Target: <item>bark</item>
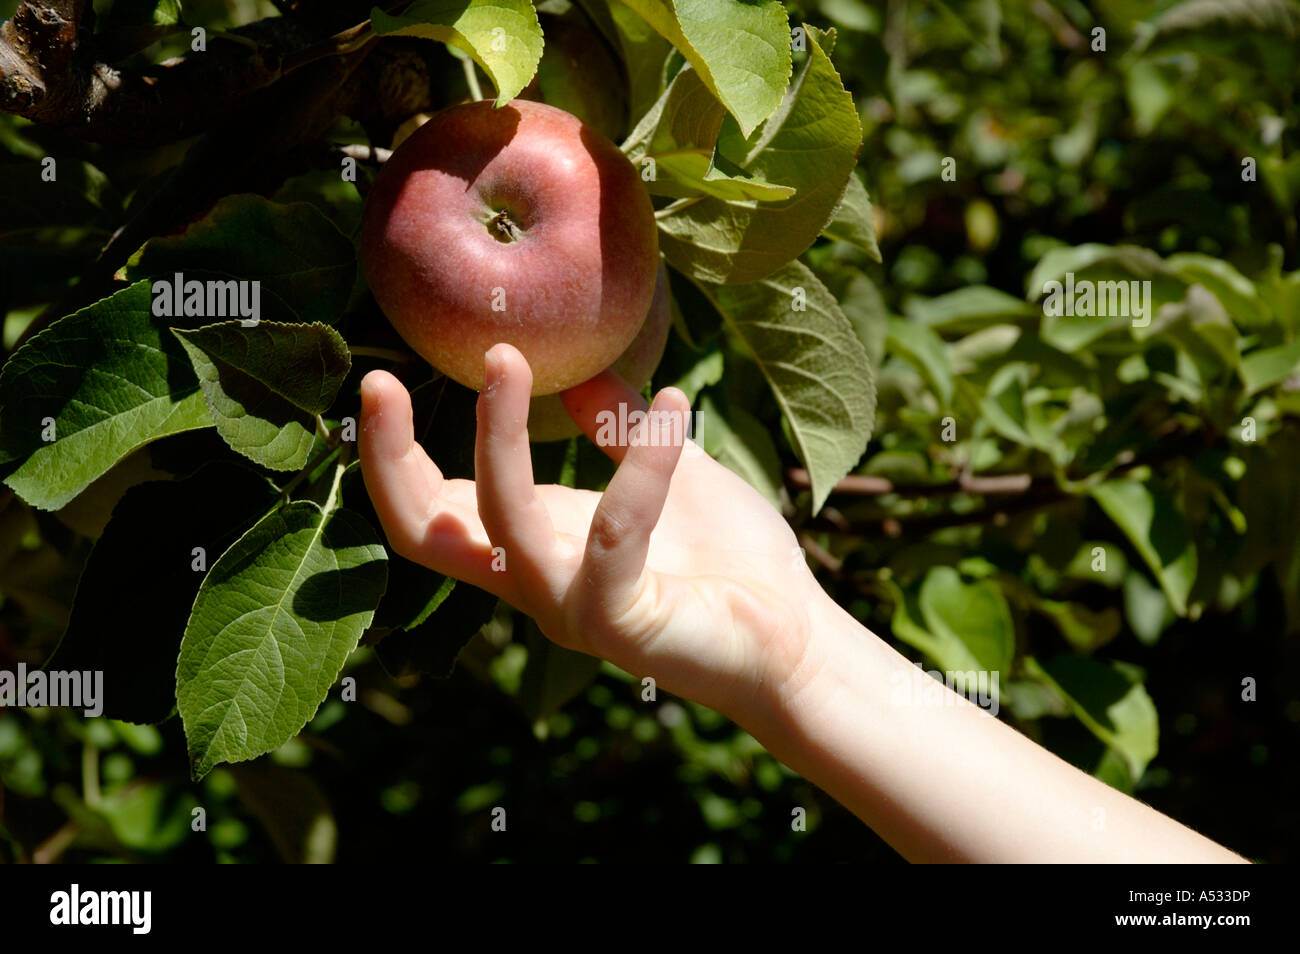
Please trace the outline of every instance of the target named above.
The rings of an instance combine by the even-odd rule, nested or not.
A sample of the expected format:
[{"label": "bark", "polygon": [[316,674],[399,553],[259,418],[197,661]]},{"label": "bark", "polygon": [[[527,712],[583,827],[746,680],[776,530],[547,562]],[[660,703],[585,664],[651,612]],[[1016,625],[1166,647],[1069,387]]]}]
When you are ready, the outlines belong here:
[{"label": "bark", "polygon": [[119,145],[154,145],[186,138],[207,130],[240,109],[251,94],[271,86],[295,68],[336,51],[328,36],[292,18],[270,18],[230,31],[230,37],[208,34],[207,49],[139,70],[122,69],[99,60],[92,31],[93,9],[89,0],[23,1],[11,19],[0,26],[0,109],[88,141]]}]

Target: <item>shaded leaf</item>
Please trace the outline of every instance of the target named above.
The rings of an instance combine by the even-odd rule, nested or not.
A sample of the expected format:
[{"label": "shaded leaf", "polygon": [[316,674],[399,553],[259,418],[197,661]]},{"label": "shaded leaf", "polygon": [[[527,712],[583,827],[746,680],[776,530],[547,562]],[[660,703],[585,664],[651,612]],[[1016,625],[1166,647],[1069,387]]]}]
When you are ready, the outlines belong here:
[{"label": "shaded leaf", "polygon": [[91,164],[68,158],[58,158],[54,167],[56,178],[53,182],[42,180],[44,166],[40,161],[20,160],[0,162],[0,207],[5,211],[0,223],[0,247],[29,248],[35,232],[48,229],[87,229],[101,235],[111,231],[121,204],[104,174]]},{"label": "shaded leaf", "polygon": [[904,309],[909,317],[935,331],[955,333],[970,332],[1007,323],[1015,323],[1035,316],[1037,309],[1023,300],[989,286],[973,285],[930,299],[911,298]]},{"label": "shaded leaf", "polygon": [[352,363],[346,343],[336,331],[324,324],[284,324],[265,322],[246,328],[237,321],[212,324],[193,330],[173,329],[190,356],[219,434],[235,450],[263,466],[281,471],[301,468],[308,460],[317,430],[316,417],[330,408]]},{"label": "shaded leaf", "polygon": [[747,138],[729,121],[724,122],[717,149],[718,156],[754,179],[795,188],[795,196],[780,202],[728,202],[714,198],[680,200],[659,213],[660,243],[671,266],[704,281],[732,284],[750,283],[772,274],[810,246],[832,220],[854,167],[863,132],[853,101],[817,40],[816,30],[809,29],[809,57],[775,113]]},{"label": "shaded leaf", "polygon": [[1284,380],[1300,369],[1300,339],[1289,344],[1264,349],[1258,349],[1247,354],[1241,359],[1240,370],[1242,381],[1247,395],[1253,395]]},{"label": "shaded leaf", "polygon": [[696,71],[688,66],[679,71],[658,101],[642,118],[622,147],[632,162],[645,170],[647,161],[654,162],[655,175],[646,185],[652,193],[675,197],[709,195],[724,199],[780,200],[793,196],[793,187],[777,185],[747,176],[740,170],[727,171],[725,159],[715,165],[714,149],[726,110],[700,79]]},{"label": "shaded leaf", "polygon": [[590,685],[598,677],[602,661],[596,657],[563,648],[547,640],[530,619],[526,624],[528,656],[519,690],[519,699],[524,711],[539,729],[542,723]]},{"label": "shaded leaf", "polygon": [[[130,452],[160,437],[211,425],[211,418],[183,348],[170,332],[151,317],[149,283],[139,282],[50,325],[13,355],[0,373],[0,464],[14,462],[4,480],[22,499],[41,509],[59,509]],[[42,439],[51,429],[55,440]]]},{"label": "shaded leaf", "polygon": [[232,766],[230,770],[240,797],[265,829],[281,860],[287,864],[328,864],[334,860],[338,837],[337,827],[332,810],[323,792],[307,774],[264,759],[245,765]]},{"label": "shaded leaf", "polygon": [[947,352],[943,341],[933,332],[917,323],[891,317],[887,323],[886,353],[900,355],[920,371],[945,406],[951,402],[954,388]]},{"label": "shaded leaf", "polygon": [[740,407],[729,406],[725,415],[706,393],[700,399],[697,412],[699,422],[695,439],[704,451],[742,478],[779,509],[780,505],[781,471],[779,455],[769,432],[758,419]]},{"label": "shaded leaf", "polygon": [[[315,206],[306,202],[279,204],[255,195],[240,194],[222,197],[204,217],[189,225],[181,235],[154,237],[132,256],[124,270],[129,281],[148,276],[172,281],[177,272],[184,274],[186,280],[259,281],[265,319],[335,322],[347,304],[358,271],[353,243]],[[212,319],[243,316],[211,315],[193,321],[195,326]],[[178,315],[170,323],[191,325]]]},{"label": "shaded leaf", "polygon": [[851,173],[844,193],[834,211],[831,220],[822,232],[826,237],[847,242],[865,251],[871,259],[879,263],[883,261],[877,241],[873,211],[867,191],[857,175]]},{"label": "shaded leaf", "polygon": [[1300,34],[1300,7],[1291,0],[1183,0],[1163,12],[1145,31],[1138,49],[1144,49],[1147,44],[1187,33],[1214,35],[1237,32],[1251,32],[1293,39]]},{"label": "shaded leaf", "polygon": [[[195,569],[195,547],[203,550],[202,568],[208,567],[275,501],[276,487],[249,469],[231,463],[216,462],[179,481],[151,481],[129,489],[115,508],[80,577],[68,627],[47,668],[72,671],[90,670],[104,672],[104,717],[132,722],[155,723],[166,719],[175,706],[176,660],[184,630],[205,572]],[[141,613],[141,581],[148,581],[148,612]]]},{"label": "shaded leaf", "polygon": [[1158,720],[1155,706],[1144,687],[1140,669],[1121,663],[1107,663],[1081,656],[1062,655],[1043,665],[1031,657],[1025,660],[1026,668],[1031,675],[1046,682],[1058,690],[1075,716],[1099,739],[1121,756],[1133,780],[1139,779],[1158,750]]}]

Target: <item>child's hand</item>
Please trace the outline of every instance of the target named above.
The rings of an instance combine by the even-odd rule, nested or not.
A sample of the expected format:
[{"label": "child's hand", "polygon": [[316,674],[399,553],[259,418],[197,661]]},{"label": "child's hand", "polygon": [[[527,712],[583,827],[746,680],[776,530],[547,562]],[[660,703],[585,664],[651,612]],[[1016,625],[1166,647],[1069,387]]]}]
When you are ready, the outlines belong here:
[{"label": "child's hand", "polygon": [[[829,600],[807,570],[788,525],[754,490],[694,446],[660,440],[604,449],[622,462],[604,494],[533,483],[526,427],[532,374],[519,351],[499,344],[487,354],[485,386],[478,404],[475,481],[446,480],[413,438],[410,398],[393,377],[376,371],[363,381],[362,465],[368,489],[394,550],[408,558],[496,593],[537,620],[545,634],[562,645],[604,657],[637,677],[653,676],[663,688],[714,707],[746,727],[772,754],[846,805],[910,860],[1223,862],[1243,859],[1068,764],[950,690],[939,686],[940,703],[900,701],[894,688],[918,674],[911,663]],[[589,436],[597,434],[597,412],[645,406],[618,378],[604,375],[564,394],[565,402]],[[671,388],[658,394],[653,410],[686,414],[685,395]],[[494,546],[504,553],[504,568],[494,571]]]},{"label": "child's hand", "polygon": [[[653,676],[661,687],[728,712],[783,689],[802,663],[812,627],[809,613],[826,598],[803,561],[792,531],[772,506],[742,480],[688,441],[683,452],[687,400],[676,388],[659,392],[652,409],[676,420],[675,432],[602,449],[620,464],[605,493],[534,484],[527,432],[531,372],[523,356],[510,345],[498,344],[485,357],[486,384],[479,398],[474,481],[445,479],[414,438],[409,395],[393,376],[375,371],[363,380],[360,454],[366,486],[394,551],[409,559],[492,592],[535,619],[544,633],[558,644],[604,658],[638,677]],[[565,393],[564,400],[589,437],[596,434],[599,410],[645,409],[645,402],[616,376],[605,374]]]}]

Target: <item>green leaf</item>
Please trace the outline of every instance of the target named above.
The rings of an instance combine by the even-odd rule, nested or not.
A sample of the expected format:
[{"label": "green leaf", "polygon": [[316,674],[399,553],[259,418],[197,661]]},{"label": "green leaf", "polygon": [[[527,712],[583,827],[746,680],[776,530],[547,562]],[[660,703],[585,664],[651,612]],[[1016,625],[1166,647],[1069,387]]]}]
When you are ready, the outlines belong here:
[{"label": "green leaf", "polygon": [[1279,156],[1265,156],[1261,158],[1259,169],[1264,183],[1279,210],[1287,215],[1300,198],[1300,154],[1293,154],[1285,159]]},{"label": "green leaf", "polygon": [[[874,378],[864,348],[835,300],[810,270],[796,260],[761,282],[739,286],[716,286],[705,288],[730,328],[743,343],[761,369],[791,429],[797,454],[810,472],[814,512],[820,509],[835,482],[848,473],[862,456],[874,425],[875,403]],[[801,293],[805,310],[795,311]]]},{"label": "green leaf", "polygon": [[338,838],[337,827],[329,802],[317,784],[304,772],[278,765],[268,760],[262,760],[248,765],[232,766],[230,770],[235,781],[240,798],[265,829],[280,859],[287,864],[327,864],[333,862]]},{"label": "green leaf", "polygon": [[746,174],[723,156],[714,155],[713,164],[701,178],[697,178],[692,184],[699,193],[730,201],[754,200],[768,202],[775,202],[790,198],[797,191],[793,187],[779,184]]},{"label": "green leaf", "polygon": [[96,23],[97,55],[105,57],[105,62],[114,62],[151,45],[169,34],[182,29],[180,0],[115,0],[105,13],[100,13]]},{"label": "green leaf", "polygon": [[410,627],[393,631],[377,644],[376,653],[387,671],[397,677],[419,672],[444,679],[452,674],[459,653],[492,618],[499,601],[495,595],[464,582],[445,577],[442,584],[436,592],[434,604],[427,616]]},{"label": "green leaf", "polygon": [[181,7],[179,0],[114,0],[101,27],[109,29],[121,26],[146,24],[159,26],[180,23]]},{"label": "green leaf", "polygon": [[156,857],[182,845],[192,833],[193,810],[199,805],[194,793],[185,790],[173,780],[160,779],[149,784],[129,784],[117,788],[102,798],[92,809],[88,806],[81,810],[96,820],[97,824],[75,811],[71,813],[84,830],[94,831],[90,826],[106,823],[114,839],[127,849]]},{"label": "green leaf", "polygon": [[1220,301],[1199,283],[1189,286],[1184,300],[1162,307],[1158,317],[1139,334],[1144,340],[1156,337],[1172,341],[1178,349],[1189,357],[1204,380],[1215,380],[1224,369],[1236,369],[1238,362],[1238,332]]},{"label": "green leaf", "polygon": [[706,198],[680,200],[659,213],[660,242],[670,265],[700,280],[738,285],[767,277],[806,250],[831,223],[856,164],[862,130],[854,102],[818,41],[816,29],[809,28],[809,52],[806,62],[775,113],[745,139],[730,120],[724,121],[717,148],[718,157],[751,178],[794,188],[797,194],[783,201],[762,204]]},{"label": "green leaf", "polygon": [[[987,580],[966,584],[952,567],[934,567],[927,574],[920,590],[918,604],[927,630],[947,647],[963,646],[967,657],[957,669],[976,669],[1008,675],[1015,650],[1015,632],[1008,605],[996,583]],[[948,651],[946,662],[953,662],[955,653]]]},{"label": "green leaf", "polygon": [[937,0],[936,4],[970,41],[984,45],[1000,63],[1002,58],[1001,46],[999,38],[1002,20],[1002,8],[998,0]]},{"label": "green leaf", "polygon": [[1197,556],[1184,516],[1179,513],[1170,495],[1134,480],[1121,479],[1107,482],[1092,489],[1091,494],[1106,513],[1127,536],[1156,576],[1174,611],[1182,617],[1188,613],[1188,596],[1197,573]]},{"label": "green leaf", "polygon": [[1258,290],[1253,283],[1230,264],[1220,259],[1197,253],[1183,253],[1169,256],[1165,261],[1166,266],[1186,282],[1199,284],[1215,296],[1237,324],[1249,328],[1263,327],[1271,321],[1269,310],[1260,298]]},{"label": "green leaf", "polygon": [[[356,278],[356,258],[352,242],[314,205],[307,203],[278,204],[255,195],[239,194],[222,198],[203,218],[191,224],[180,235],[152,238],[129,261],[125,271],[129,280],[148,277],[172,280],[177,272],[183,273],[186,280],[260,281],[264,319],[335,322],[344,310]],[[209,315],[192,322],[197,325],[211,319],[246,316]],[[191,324],[174,315],[172,325]]]},{"label": "green leaf", "polygon": [[676,387],[685,393],[692,405],[702,389],[716,384],[722,379],[724,371],[724,356],[722,350],[716,345],[697,351],[675,343],[669,353],[671,358],[685,358],[687,363],[670,365],[665,361],[660,370],[667,376],[666,385]]},{"label": "green leaf", "polygon": [[1151,583],[1147,575],[1134,568],[1123,575],[1122,592],[1125,616],[1138,641],[1147,646],[1154,645],[1164,631],[1177,619],[1170,606],[1169,600],[1161,588]]},{"label": "green leaf", "polygon": [[725,108],[704,84],[695,70],[688,66],[680,70],[664,92],[638,122],[621,147],[630,160],[640,166],[647,157],[655,161],[657,167],[677,176],[684,172],[680,181],[688,184],[708,168],[725,113]]},{"label": "green leaf", "polygon": [[535,75],[543,51],[543,38],[536,12],[530,0],[416,0],[399,16],[392,16],[377,8],[371,10],[371,21],[377,34],[424,37],[453,47],[468,55],[484,70],[497,90],[496,107],[504,106],[516,97]]},{"label": "green leaf", "polygon": [[1062,635],[1078,653],[1090,653],[1114,639],[1118,634],[1122,623],[1119,610],[1110,605],[1097,612],[1083,605],[1040,598],[1034,600],[1034,607],[1052,620]]},{"label": "green leaf", "polygon": [[[628,94],[629,116],[637,117],[649,110],[662,93],[665,85],[665,65],[670,55],[676,55],[674,48],[641,17],[622,3],[605,0],[585,0],[584,9],[606,11],[614,28],[628,80]],[[599,15],[593,15],[593,20],[598,23],[602,20]]]},{"label": "green leaf", "polygon": [[[723,158],[715,164],[714,149],[725,115],[723,106],[701,81],[697,72],[688,66],[679,71],[663,95],[643,117],[622,147],[632,162],[642,169],[642,178],[646,179],[648,162],[653,162],[654,175],[646,182],[651,193],[675,197],[709,195],[724,199],[782,200],[794,195],[795,189],[749,177],[739,170],[731,169]],[[660,179],[660,171],[667,173],[668,179]]]},{"label": "green leaf", "polygon": [[981,419],[1000,435],[1016,443],[1028,446],[1037,446],[1037,442],[1030,432],[1025,401],[1025,393],[1030,371],[1027,365],[1017,363],[1003,366],[990,382],[987,393],[980,402]]},{"label": "green leaf", "polygon": [[519,690],[519,699],[525,713],[533,722],[538,733],[544,733],[544,722],[590,685],[600,673],[601,660],[596,657],[563,648],[549,641],[538,629],[531,619],[525,625],[528,655]]},{"label": "green leaf", "polygon": [[739,406],[729,406],[725,416],[712,399],[706,394],[701,396],[697,412],[699,423],[695,437],[701,448],[760,492],[775,507],[780,508],[781,469],[779,455],[769,432],[757,418]]},{"label": "green leaf", "polygon": [[871,259],[879,263],[883,261],[877,242],[874,217],[869,197],[865,187],[856,175],[850,174],[846,189],[834,211],[830,222],[822,232],[828,238],[847,242],[865,251]]},{"label": "green leaf", "polygon": [[1250,32],[1293,39],[1300,35],[1300,8],[1291,0],[1184,0],[1164,11],[1152,24],[1142,24],[1137,49],[1142,50],[1150,43],[1189,33],[1216,36],[1222,34]]},{"label": "green leaf", "polygon": [[1141,136],[1149,136],[1178,99],[1178,88],[1172,76],[1160,64],[1145,60],[1138,60],[1127,70],[1125,88],[1136,131]]},{"label": "green leaf", "polygon": [[947,351],[942,339],[929,329],[917,323],[891,317],[887,324],[886,352],[901,356],[920,371],[945,407],[950,404],[953,394],[953,382]]},{"label": "green leaf", "polygon": [[193,777],[198,780],[219,763],[249,760],[278,747],[297,734],[316,713],[378,605],[386,584],[386,553],[367,521],[343,508],[327,514],[311,501],[295,501],[266,516],[219,558],[199,590],[182,642],[177,670],[177,700],[187,739]]},{"label": "green leaf", "polygon": [[1036,309],[1023,300],[989,286],[976,285],[965,287],[937,297],[928,299],[910,298],[904,309],[907,316],[937,332],[961,333],[978,331],[988,327],[1008,323],[1016,323],[1036,315]]},{"label": "green leaf", "polygon": [[[184,480],[147,482],[127,490],[95,546],[80,577],[68,627],[47,667],[65,671],[103,671],[105,680],[104,717],[131,722],[154,723],[167,719],[175,704],[175,666],[182,635],[209,562],[217,559],[275,500],[276,487],[243,465],[214,461]],[[140,612],[142,598],[148,598],[148,612]],[[195,548],[202,549],[202,562],[196,564]],[[141,581],[148,581],[148,597],[142,592]]]},{"label": "green leaf", "polygon": [[1258,349],[1247,354],[1241,360],[1240,371],[1243,384],[1247,395],[1253,395],[1286,379],[1294,372],[1300,370],[1300,339],[1289,344],[1267,349]]},{"label": "green leaf", "polygon": [[784,5],[773,0],[617,0],[636,12],[686,58],[712,93],[727,107],[746,137],[778,108],[791,73],[791,45],[789,25]]},{"label": "green leaf", "polygon": [[210,416],[184,350],[168,330],[151,317],[149,284],[142,281],[50,325],[15,353],[0,372],[0,462],[18,462],[3,480],[25,501],[41,509],[59,509],[130,452],[160,437],[212,425]]},{"label": "green leaf", "polygon": [[1044,666],[1031,656],[1025,659],[1026,668],[1030,675],[1056,688],[1060,693],[1075,716],[1100,740],[1120,754],[1134,781],[1138,780],[1158,751],[1158,719],[1156,709],[1142,682],[1140,671],[1135,667],[1121,663],[1107,663],[1081,656],[1061,655]]},{"label": "green leaf", "polygon": [[948,348],[949,363],[953,374],[958,376],[974,374],[985,362],[998,362],[1004,359],[1022,337],[1022,329],[1013,324],[990,325],[979,331],[973,332],[954,342]]},{"label": "green leaf", "polygon": [[858,268],[851,265],[839,263],[826,263],[816,267],[815,271],[839,303],[865,349],[872,368],[878,370],[883,360],[887,332],[888,310],[883,297],[873,281]]},{"label": "green leaf", "polygon": [[[1045,285],[1055,280],[1065,285],[1071,272],[1077,290],[1080,283],[1150,281],[1150,294],[1144,319],[1149,322],[1163,305],[1183,300],[1187,283],[1152,251],[1134,246],[1109,246],[1093,243],[1079,246],[1053,249],[1041,258],[1026,282],[1029,300],[1043,302],[1049,293]],[[1050,315],[1044,311],[1040,336],[1045,343],[1068,353],[1077,351],[1106,334],[1128,328],[1142,337],[1141,329],[1134,325],[1134,316]],[[1060,290],[1062,305],[1071,298],[1066,287]]]},{"label": "green leaf", "polygon": [[208,325],[194,330],[173,329],[190,356],[219,434],[235,450],[262,466],[278,470],[295,470],[307,463],[316,432],[316,417],[330,408],[350,367],[350,352],[338,332],[324,324],[284,324],[265,322],[246,328],[238,320]]}]

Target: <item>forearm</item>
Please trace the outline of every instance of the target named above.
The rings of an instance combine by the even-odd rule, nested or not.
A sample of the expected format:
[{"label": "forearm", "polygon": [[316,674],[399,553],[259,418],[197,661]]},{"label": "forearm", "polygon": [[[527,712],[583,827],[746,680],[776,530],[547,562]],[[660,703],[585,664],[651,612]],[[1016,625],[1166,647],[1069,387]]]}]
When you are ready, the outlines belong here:
[{"label": "forearm", "polygon": [[916,667],[828,599],[813,612],[816,628],[805,659],[781,688],[738,718],[776,757],[832,795],[911,861],[1038,862],[1242,862],[1240,857],[1065,762],[945,686],[939,704],[931,693],[922,700],[897,692],[903,681],[916,678]]}]

